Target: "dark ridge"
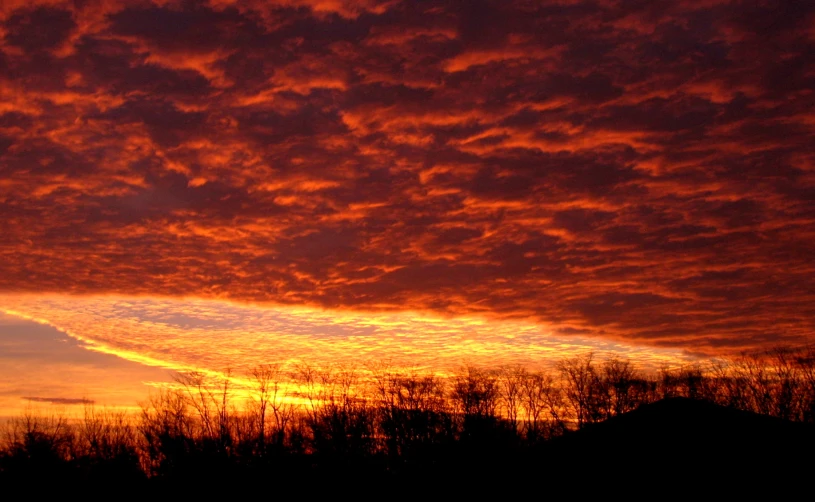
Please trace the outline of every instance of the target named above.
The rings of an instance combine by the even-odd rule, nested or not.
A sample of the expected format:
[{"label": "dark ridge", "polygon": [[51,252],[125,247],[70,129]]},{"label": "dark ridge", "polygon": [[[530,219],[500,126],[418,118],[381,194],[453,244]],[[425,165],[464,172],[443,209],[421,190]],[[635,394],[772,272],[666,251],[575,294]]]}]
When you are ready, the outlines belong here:
[{"label": "dark ridge", "polygon": [[815,428],[811,425],[726,407],[702,400],[677,397],[642,405],[638,409],[583,428],[554,439],[544,447],[544,458],[551,471],[567,476],[579,474],[587,480],[637,478],[641,484],[680,487],[684,489],[712,487],[738,489],[781,487],[810,489],[814,464],[812,455],[815,450]]}]

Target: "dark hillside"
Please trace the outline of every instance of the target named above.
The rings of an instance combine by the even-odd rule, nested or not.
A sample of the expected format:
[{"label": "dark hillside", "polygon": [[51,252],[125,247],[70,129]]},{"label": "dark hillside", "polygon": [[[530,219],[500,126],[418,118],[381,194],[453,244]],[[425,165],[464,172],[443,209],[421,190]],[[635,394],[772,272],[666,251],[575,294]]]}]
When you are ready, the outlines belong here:
[{"label": "dark hillside", "polygon": [[815,446],[815,429],[810,425],[725,407],[710,402],[685,398],[670,398],[641,406],[635,410],[567,434],[550,442],[541,453],[551,471],[570,477],[579,476],[588,483],[592,480],[605,481],[637,478],[637,484],[675,486],[687,489],[731,486],[738,489],[767,488],[782,485],[786,488],[808,488],[812,483]]}]

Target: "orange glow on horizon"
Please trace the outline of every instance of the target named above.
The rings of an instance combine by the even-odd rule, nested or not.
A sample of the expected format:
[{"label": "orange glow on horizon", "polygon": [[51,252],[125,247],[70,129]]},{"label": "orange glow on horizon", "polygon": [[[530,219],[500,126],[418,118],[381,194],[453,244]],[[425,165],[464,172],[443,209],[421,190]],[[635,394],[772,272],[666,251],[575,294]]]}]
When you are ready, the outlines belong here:
[{"label": "orange glow on horizon", "polygon": [[[543,326],[523,321],[493,320],[482,317],[443,317],[425,312],[360,312],[289,306],[252,305],[235,302],[188,298],[182,299],[151,297],[0,294],[0,312],[57,329],[79,343],[77,348],[113,357],[145,371],[132,371],[137,379],[115,394],[110,392],[123,384],[103,373],[80,373],[80,380],[70,385],[55,399],[88,398],[103,406],[113,404],[118,409],[136,411],[156,389],[178,387],[171,379],[172,372],[197,372],[216,380],[229,377],[234,398],[239,402],[249,398],[254,387],[249,374],[254,368],[271,363],[280,369],[283,401],[303,404],[304,385],[291,377],[303,364],[319,370],[353,371],[363,386],[374,372],[384,370],[400,373],[433,373],[440,376],[451,375],[466,365],[489,369],[521,365],[529,370],[552,369],[558,361],[591,351],[601,358],[613,355],[628,358],[640,369],[650,372],[691,363],[699,360],[681,351],[577,337],[555,336]],[[0,400],[0,415],[13,415],[32,405],[49,412],[55,405],[20,402],[7,398]],[[25,378],[40,379],[37,375],[25,373]],[[87,385],[93,385],[92,394],[87,394]],[[41,385],[50,387],[46,378]],[[21,375],[4,377],[19,379]]]}]

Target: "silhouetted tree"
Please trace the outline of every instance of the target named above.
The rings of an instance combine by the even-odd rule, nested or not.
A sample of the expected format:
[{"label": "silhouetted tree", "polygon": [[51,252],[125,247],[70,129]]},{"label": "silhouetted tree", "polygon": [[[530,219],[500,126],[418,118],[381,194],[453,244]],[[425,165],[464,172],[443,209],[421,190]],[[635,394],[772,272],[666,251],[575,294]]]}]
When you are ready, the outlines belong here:
[{"label": "silhouetted tree", "polygon": [[557,366],[561,376],[561,383],[564,395],[564,402],[571,416],[575,421],[578,428],[582,428],[585,424],[594,422],[603,418],[602,405],[602,390],[600,386],[600,378],[593,363],[594,357],[593,352],[560,361]]}]

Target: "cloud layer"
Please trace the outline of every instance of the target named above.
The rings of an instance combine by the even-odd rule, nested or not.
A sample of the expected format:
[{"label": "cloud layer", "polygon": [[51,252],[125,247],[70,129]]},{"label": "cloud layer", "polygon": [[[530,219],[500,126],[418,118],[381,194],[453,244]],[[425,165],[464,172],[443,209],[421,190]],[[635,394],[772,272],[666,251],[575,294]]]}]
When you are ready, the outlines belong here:
[{"label": "cloud layer", "polygon": [[0,9],[0,290],[190,296],[364,310],[407,310],[537,320],[567,335],[600,336],[709,353],[811,341],[815,326],[815,106],[815,6],[810,2],[639,2],[562,0],[557,2],[283,0],[274,2],[86,1],[4,2]]},{"label": "cloud layer", "polygon": [[555,336],[539,324],[514,321],[494,321],[473,317],[446,318],[412,313],[368,313],[327,311],[313,308],[256,306],[224,301],[156,299],[111,296],[19,295],[1,294],[0,311],[57,328],[93,352],[117,356],[122,359],[148,366],[179,371],[201,370],[221,374],[228,369],[242,377],[261,364],[278,364],[292,370],[300,364],[328,367],[335,365],[351,366],[360,371],[383,364],[393,369],[411,369],[445,372],[454,371],[465,365],[493,368],[511,364],[536,369],[553,366],[563,359],[591,351],[601,358],[611,355],[625,356],[642,369],[651,371],[696,362],[696,358],[681,351],[610,342],[589,337]]}]

